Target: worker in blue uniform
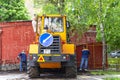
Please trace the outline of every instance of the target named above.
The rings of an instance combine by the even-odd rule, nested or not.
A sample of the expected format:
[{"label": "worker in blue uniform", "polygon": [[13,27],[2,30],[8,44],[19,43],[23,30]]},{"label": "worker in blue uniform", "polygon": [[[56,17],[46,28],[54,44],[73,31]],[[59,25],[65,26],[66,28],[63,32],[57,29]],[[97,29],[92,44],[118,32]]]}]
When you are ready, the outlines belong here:
[{"label": "worker in blue uniform", "polygon": [[83,47],[81,59],[80,68],[79,70],[81,70],[79,71],[83,70],[87,71],[88,67],[88,60],[90,53],[90,52],[87,48],[85,44]]},{"label": "worker in blue uniform", "polygon": [[25,51],[24,50],[20,53],[19,53],[17,58],[20,59],[19,71],[25,71],[23,70],[27,71],[27,57]]}]

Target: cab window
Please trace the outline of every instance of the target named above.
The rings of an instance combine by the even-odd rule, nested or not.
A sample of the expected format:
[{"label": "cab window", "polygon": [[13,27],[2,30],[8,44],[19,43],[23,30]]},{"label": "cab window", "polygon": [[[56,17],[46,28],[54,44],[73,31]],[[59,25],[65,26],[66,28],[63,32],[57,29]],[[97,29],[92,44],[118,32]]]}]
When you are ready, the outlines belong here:
[{"label": "cab window", "polygon": [[63,32],[63,21],[61,17],[56,17],[58,18],[54,17],[45,17],[44,22],[44,29],[48,29],[53,32]]}]

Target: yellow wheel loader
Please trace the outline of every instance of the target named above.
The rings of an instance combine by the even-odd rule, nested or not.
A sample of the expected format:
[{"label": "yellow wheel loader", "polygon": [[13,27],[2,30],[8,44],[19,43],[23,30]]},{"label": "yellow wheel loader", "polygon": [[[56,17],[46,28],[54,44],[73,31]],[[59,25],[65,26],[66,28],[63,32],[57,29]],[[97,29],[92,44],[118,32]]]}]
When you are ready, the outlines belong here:
[{"label": "yellow wheel loader", "polygon": [[43,15],[41,16],[37,15],[35,24],[35,28],[34,28],[36,32],[35,33],[35,39],[34,43],[30,44],[29,48],[29,52],[27,66],[27,72],[30,78],[33,78],[38,77],[46,70],[58,70],[58,72],[60,71],[64,73],[66,77],[71,78],[75,78],[77,74],[76,60],[75,51],[75,45],[73,44],[68,44],[67,41],[67,34],[66,30],[68,26],[69,28],[69,22],[67,22],[66,17],[65,15]]}]

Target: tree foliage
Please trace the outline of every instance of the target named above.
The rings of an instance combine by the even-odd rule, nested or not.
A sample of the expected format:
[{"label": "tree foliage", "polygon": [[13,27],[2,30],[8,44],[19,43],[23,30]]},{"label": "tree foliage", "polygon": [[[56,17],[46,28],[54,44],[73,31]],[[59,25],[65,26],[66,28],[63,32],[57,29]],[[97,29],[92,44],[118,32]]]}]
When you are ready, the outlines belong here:
[{"label": "tree foliage", "polygon": [[[120,27],[119,23],[120,19],[119,15],[120,16],[119,12],[120,14],[120,1],[118,0],[103,0],[102,4],[103,2],[102,13],[102,19],[104,26],[104,30],[106,42],[108,45],[110,50],[113,50],[120,49],[120,41],[119,43],[120,35],[120,30],[119,32]],[[98,40],[102,40],[101,39],[100,35],[96,36],[98,37]]]},{"label": "tree foliage", "polygon": [[[73,29],[75,29],[79,32],[78,33],[82,34],[89,26],[89,25],[93,24],[97,25],[97,30],[98,34],[97,35],[97,39],[98,41],[102,41],[100,26],[101,19],[103,24],[105,37],[106,42],[109,47],[109,49],[113,50],[116,49],[120,49],[120,40],[119,42],[120,36],[120,27],[119,23],[120,19],[120,0],[101,0],[102,2],[102,8],[100,12],[100,0],[44,0],[43,11],[40,13],[51,14],[57,14],[55,13],[63,14],[67,15],[67,19],[70,21],[72,30]],[[39,1],[43,1],[41,0],[36,0]]]},{"label": "tree foliage", "polygon": [[26,9],[24,5],[24,0],[0,0],[0,21],[8,21],[21,20],[27,20],[28,18],[27,10]]}]

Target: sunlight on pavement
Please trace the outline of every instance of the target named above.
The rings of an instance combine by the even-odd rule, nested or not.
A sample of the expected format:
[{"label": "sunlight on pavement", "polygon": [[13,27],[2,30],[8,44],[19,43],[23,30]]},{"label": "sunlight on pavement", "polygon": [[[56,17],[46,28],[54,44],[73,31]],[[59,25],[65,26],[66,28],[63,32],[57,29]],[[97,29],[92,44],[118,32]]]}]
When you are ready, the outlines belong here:
[{"label": "sunlight on pavement", "polygon": [[[28,77],[24,74],[17,74],[19,75],[15,74],[9,74],[5,75],[0,75],[0,80],[1,80],[27,80],[23,78]],[[22,79],[20,79],[20,78],[21,78]]]},{"label": "sunlight on pavement", "polygon": [[88,76],[82,75],[84,76],[81,76],[77,79],[80,80],[103,80],[103,79],[95,77],[96,76]]}]

